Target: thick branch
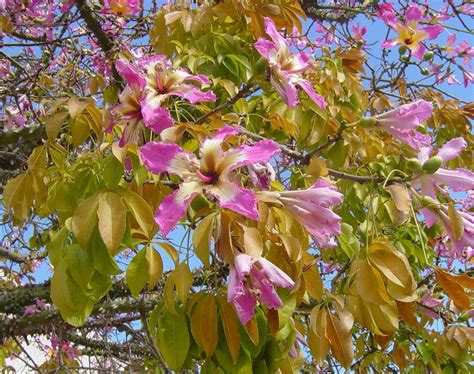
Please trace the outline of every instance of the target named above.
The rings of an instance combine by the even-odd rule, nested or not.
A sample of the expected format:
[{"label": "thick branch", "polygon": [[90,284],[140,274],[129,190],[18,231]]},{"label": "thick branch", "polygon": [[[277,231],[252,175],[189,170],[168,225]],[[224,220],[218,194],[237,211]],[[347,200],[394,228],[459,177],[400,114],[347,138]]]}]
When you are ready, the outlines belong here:
[{"label": "thick branch", "polygon": [[[98,44],[103,51],[108,55],[110,54],[114,47],[114,45],[102,28],[99,21],[94,15],[90,7],[87,5],[86,0],[76,0],[77,7],[88,28],[94,35]],[[114,61],[111,61],[111,65],[113,76],[116,82],[121,86],[123,86],[123,80],[116,69]]]}]

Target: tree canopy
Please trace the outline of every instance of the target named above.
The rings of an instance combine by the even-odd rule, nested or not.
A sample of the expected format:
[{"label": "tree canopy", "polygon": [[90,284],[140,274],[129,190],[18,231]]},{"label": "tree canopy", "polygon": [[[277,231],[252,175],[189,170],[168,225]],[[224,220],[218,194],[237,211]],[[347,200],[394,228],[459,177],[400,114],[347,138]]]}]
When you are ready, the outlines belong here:
[{"label": "tree canopy", "polygon": [[0,365],[41,372],[63,372],[87,370],[224,373],[402,372],[473,373],[474,207],[472,70],[474,6],[467,1],[386,1],[208,0],[197,1],[113,0],[0,0],[0,187],[2,192],[0,242]]}]

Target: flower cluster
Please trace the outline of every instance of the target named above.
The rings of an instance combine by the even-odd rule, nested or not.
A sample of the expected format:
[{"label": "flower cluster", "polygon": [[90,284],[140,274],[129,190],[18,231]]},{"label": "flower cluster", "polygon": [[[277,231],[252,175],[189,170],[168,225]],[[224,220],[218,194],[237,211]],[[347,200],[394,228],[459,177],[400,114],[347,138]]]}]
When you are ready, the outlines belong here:
[{"label": "flower cluster", "polygon": [[422,41],[436,39],[444,30],[442,26],[438,25],[430,25],[420,28],[420,23],[425,20],[423,13],[419,6],[416,4],[412,4],[405,14],[405,22],[398,19],[395,13],[395,9],[391,3],[381,3],[378,15],[389,27],[396,31],[398,37],[385,41],[381,47],[386,48],[396,46],[406,46],[417,59],[422,59],[426,49]]}]

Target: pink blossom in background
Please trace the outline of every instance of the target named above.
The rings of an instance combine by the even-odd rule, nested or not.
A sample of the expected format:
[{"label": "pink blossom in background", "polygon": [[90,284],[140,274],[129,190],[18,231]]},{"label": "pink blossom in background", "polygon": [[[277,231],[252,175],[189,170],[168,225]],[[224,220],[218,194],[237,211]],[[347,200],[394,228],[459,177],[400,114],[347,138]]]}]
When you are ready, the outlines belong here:
[{"label": "pink blossom in background", "polygon": [[158,142],[149,142],[142,147],[140,153],[144,164],[154,174],[166,172],[180,176],[183,181],[177,190],[163,199],[154,218],[165,236],[185,214],[188,207],[195,196],[200,193],[207,193],[217,198],[221,207],[230,209],[251,219],[257,220],[259,216],[257,209],[257,201],[254,193],[249,190],[240,187],[232,173],[232,171],[239,167],[262,162],[266,162],[279,151],[278,144],[270,140],[259,141],[252,146],[243,145],[224,152],[221,148],[223,142],[228,136],[237,134],[239,130],[231,126],[225,126],[217,131],[214,137],[204,141],[201,147],[199,159],[193,154],[184,150],[177,145]]},{"label": "pink blossom in background", "polygon": [[265,304],[268,308],[275,309],[280,308],[283,304],[274,287],[291,288],[294,286],[294,281],[284,272],[269,261],[263,258],[257,258],[244,254],[238,254],[234,259],[234,266],[231,266],[228,281],[228,293],[227,300],[233,303],[235,307],[240,320],[243,325],[247,324],[250,319],[254,316],[254,310],[257,304],[257,300]]},{"label": "pink blossom in background", "polygon": [[119,16],[128,16],[136,14],[140,11],[140,0],[106,0],[106,12],[110,12]]},{"label": "pink blossom in background", "polygon": [[326,108],[327,104],[324,98],[320,95],[316,93],[310,81],[302,77],[302,73],[310,69],[309,62],[309,56],[304,52],[291,53],[291,47],[288,41],[277,31],[274,22],[266,16],[265,21],[265,30],[272,40],[261,38],[255,43],[255,47],[260,54],[268,61],[271,71],[270,79],[273,86],[288,106],[291,108],[297,105],[299,101],[298,96],[298,88],[304,90],[311,99],[321,108]]},{"label": "pink blossom in background", "polygon": [[275,181],[276,175],[275,171],[270,163],[261,163],[251,164],[247,166],[249,174],[253,185],[260,187],[262,189],[268,189],[270,182]]},{"label": "pink blossom in background", "polygon": [[431,117],[433,110],[432,104],[423,100],[418,100],[416,101],[399,107],[376,116],[377,123],[383,130],[388,132],[398,140],[407,144],[418,151],[423,147],[430,147],[431,138],[429,135],[421,134],[415,130],[425,121]]},{"label": "pink blossom in background", "polygon": [[384,41],[382,44],[382,48],[386,48],[403,45],[410,49],[413,55],[418,59],[422,59],[426,49],[422,42],[425,40],[431,40],[436,39],[443,30],[443,27],[439,25],[429,25],[419,28],[419,23],[424,20],[423,12],[417,4],[412,4],[405,14],[406,21],[402,21],[397,18],[394,7],[391,3],[382,3],[380,7],[378,15],[389,27],[396,31],[398,37]]}]

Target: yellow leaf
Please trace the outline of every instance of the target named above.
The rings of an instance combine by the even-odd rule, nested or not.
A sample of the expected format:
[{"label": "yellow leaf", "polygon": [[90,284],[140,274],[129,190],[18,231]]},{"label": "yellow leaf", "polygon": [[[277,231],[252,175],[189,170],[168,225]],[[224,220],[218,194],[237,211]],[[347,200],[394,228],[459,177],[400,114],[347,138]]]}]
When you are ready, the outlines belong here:
[{"label": "yellow leaf", "polygon": [[126,227],[126,207],[119,195],[112,192],[105,192],[100,195],[98,208],[97,212],[99,225],[99,231],[106,247],[110,251],[112,255],[115,255],[124,235]]},{"label": "yellow leaf", "polygon": [[229,350],[234,364],[236,363],[239,356],[240,348],[240,337],[239,326],[235,312],[231,304],[226,301],[224,297],[220,296],[218,299],[220,314],[224,332]]},{"label": "yellow leaf", "polygon": [[387,188],[398,210],[406,213],[410,212],[411,199],[409,195],[408,191],[406,187],[399,184],[393,184],[387,187]]},{"label": "yellow leaf", "polygon": [[310,349],[313,356],[320,365],[325,359],[329,351],[330,347],[329,341],[327,337],[327,309],[322,307],[321,305],[318,305],[313,308],[310,315],[311,327],[308,332],[308,334]]},{"label": "yellow leaf", "polygon": [[461,309],[469,309],[471,304],[470,297],[466,293],[461,285],[457,281],[456,277],[440,268],[435,268],[436,279],[438,283],[453,301],[456,306]]},{"label": "yellow leaf", "polygon": [[255,346],[258,346],[259,341],[260,337],[259,335],[258,324],[256,319],[255,316],[253,318],[249,320],[247,324],[244,327],[248,334],[248,335]]},{"label": "yellow leaf", "polygon": [[368,260],[372,264],[390,281],[402,287],[405,287],[410,277],[411,273],[408,262],[404,260],[401,256],[397,256],[397,253],[386,250],[372,250],[372,245],[369,249]]},{"label": "yellow leaf", "polygon": [[174,276],[174,280],[178,296],[184,303],[187,300],[189,293],[190,288],[193,282],[193,274],[189,269],[188,265],[183,262],[177,266],[173,272]]},{"label": "yellow leaf", "polygon": [[73,232],[79,245],[83,248],[87,248],[87,243],[98,220],[97,215],[97,211],[99,203],[99,194],[94,194],[80,203],[76,209],[72,218],[71,224]]},{"label": "yellow leaf", "polygon": [[262,256],[263,250],[263,242],[259,232],[255,227],[249,227],[242,225],[244,232],[244,240],[245,252],[249,255],[253,257],[258,258]]},{"label": "yellow leaf", "polygon": [[163,264],[162,259],[160,255],[157,250],[150,245],[146,250],[146,255],[145,255],[149,265],[148,284],[148,289],[151,290],[159,281],[162,275],[163,268]]},{"label": "yellow leaf", "polygon": [[322,176],[327,176],[328,174],[328,170],[324,161],[318,158],[312,158],[309,164],[305,169],[305,173],[315,178],[318,178]]},{"label": "yellow leaf", "polygon": [[47,136],[50,141],[54,141],[59,133],[64,122],[68,115],[68,112],[64,111],[60,111],[55,113],[48,118],[45,123],[46,131]]},{"label": "yellow leaf", "polygon": [[462,218],[459,214],[454,207],[453,203],[452,203],[448,205],[449,224],[456,240],[460,240],[463,236],[464,232],[464,223]]},{"label": "yellow leaf", "polygon": [[336,359],[346,368],[348,368],[354,356],[352,341],[352,336],[349,330],[344,329],[343,325],[337,317],[329,312],[327,314],[327,337],[330,343],[333,354]]},{"label": "yellow leaf", "polygon": [[196,341],[204,350],[207,357],[211,357],[216,348],[218,340],[217,325],[217,310],[214,296],[210,294],[206,294],[197,304],[191,318],[191,331],[193,336]]},{"label": "yellow leaf", "polygon": [[21,174],[7,182],[3,192],[3,199],[6,207],[13,210],[20,220],[23,220],[27,218],[30,212],[33,201],[33,185],[30,173],[26,172]]},{"label": "yellow leaf", "polygon": [[69,100],[68,104],[68,108],[69,114],[72,119],[75,119],[78,115],[82,113],[87,106],[90,105],[90,102],[81,102],[78,97],[73,97]]},{"label": "yellow leaf", "polygon": [[150,207],[146,201],[142,197],[136,193],[127,189],[121,190],[121,192],[125,203],[133,215],[138,224],[145,235],[150,239],[153,235],[155,224],[153,213]]},{"label": "yellow leaf", "polygon": [[164,242],[158,242],[157,244],[164,250],[165,250],[172,260],[175,266],[177,266],[179,261],[179,254],[176,250],[171,244]]},{"label": "yellow leaf", "polygon": [[365,260],[356,260],[353,265],[357,267],[356,276],[356,288],[360,296],[365,300],[375,304],[384,304],[390,302],[383,279],[379,271],[370,266],[370,264]]},{"label": "yellow leaf", "polygon": [[29,157],[27,162],[29,170],[33,170],[37,171],[40,170],[44,170],[46,166],[46,147],[44,146],[39,146],[34,149],[32,153]]},{"label": "yellow leaf", "polygon": [[178,314],[175,307],[175,296],[174,291],[175,287],[174,276],[172,272],[167,278],[163,289],[163,297],[165,304],[166,308],[172,313],[176,315]]},{"label": "yellow leaf", "polygon": [[401,318],[409,324],[415,327],[419,325],[419,324],[416,317],[416,302],[412,302],[406,303],[397,301],[396,303],[397,303],[398,312]]},{"label": "yellow leaf", "polygon": [[194,231],[192,240],[195,252],[197,256],[206,267],[210,267],[209,260],[210,246],[210,242],[212,231],[214,225],[214,221],[215,215],[211,214],[204,218],[198,225]]},{"label": "yellow leaf", "polygon": [[309,268],[303,272],[303,277],[305,284],[307,292],[315,299],[319,301],[322,299],[323,291],[323,283],[318,270],[316,263]]}]

